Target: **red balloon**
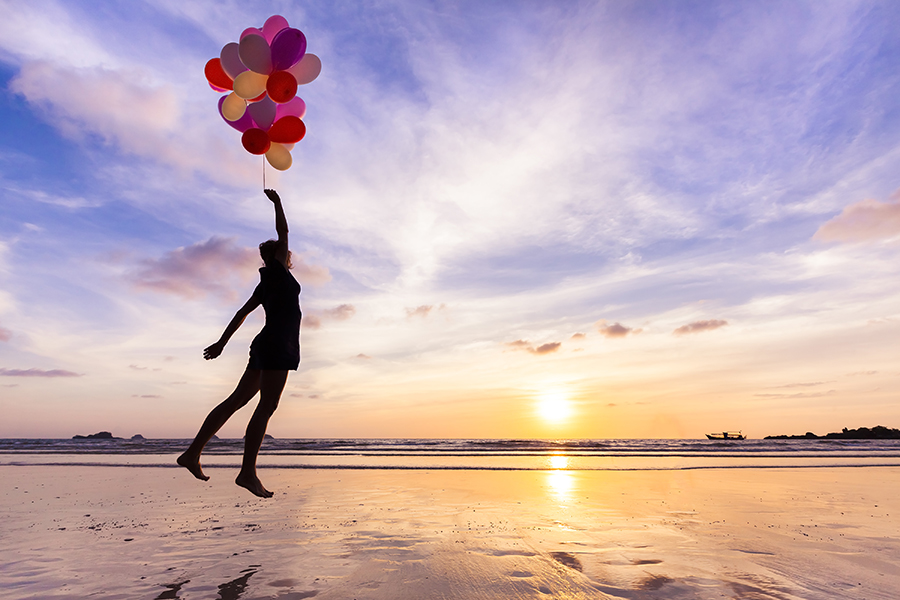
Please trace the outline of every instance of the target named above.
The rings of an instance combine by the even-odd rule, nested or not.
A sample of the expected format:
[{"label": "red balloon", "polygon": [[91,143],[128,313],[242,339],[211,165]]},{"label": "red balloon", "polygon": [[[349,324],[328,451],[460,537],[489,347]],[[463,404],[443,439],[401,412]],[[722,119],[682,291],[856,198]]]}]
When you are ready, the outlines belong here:
[{"label": "red balloon", "polygon": [[206,78],[212,87],[224,90],[233,90],[233,81],[225,72],[222,67],[220,58],[213,58],[207,62],[204,70]]},{"label": "red balloon", "polygon": [[258,96],[249,100],[248,99],[248,103],[253,103],[258,102],[262,100],[267,96],[267,92],[263,91],[265,92],[262,93]]},{"label": "red balloon", "polygon": [[268,137],[271,141],[284,144],[289,144],[299,142],[306,135],[306,127],[304,123],[300,118],[293,116],[286,116],[279,119],[273,124],[268,133]]},{"label": "red balloon", "polygon": [[296,80],[292,74],[286,71],[274,71],[267,80],[266,89],[269,96],[275,103],[282,104],[288,102],[296,95],[298,85]]},{"label": "red balloon", "polygon": [[255,128],[250,128],[245,131],[242,136],[242,143],[245,149],[252,154],[259,155],[263,155],[269,150],[271,143],[269,136],[266,132],[261,129]]}]

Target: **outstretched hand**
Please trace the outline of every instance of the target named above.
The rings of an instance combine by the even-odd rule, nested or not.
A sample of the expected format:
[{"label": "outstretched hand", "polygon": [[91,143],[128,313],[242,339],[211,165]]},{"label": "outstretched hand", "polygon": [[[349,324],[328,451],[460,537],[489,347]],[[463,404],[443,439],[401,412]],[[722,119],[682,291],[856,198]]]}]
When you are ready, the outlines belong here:
[{"label": "outstretched hand", "polygon": [[282,202],[277,192],[273,189],[264,189],[264,194],[274,203]]},{"label": "outstretched hand", "polygon": [[225,344],[219,341],[204,349],[204,358],[207,360],[215,359],[221,354],[224,348]]}]

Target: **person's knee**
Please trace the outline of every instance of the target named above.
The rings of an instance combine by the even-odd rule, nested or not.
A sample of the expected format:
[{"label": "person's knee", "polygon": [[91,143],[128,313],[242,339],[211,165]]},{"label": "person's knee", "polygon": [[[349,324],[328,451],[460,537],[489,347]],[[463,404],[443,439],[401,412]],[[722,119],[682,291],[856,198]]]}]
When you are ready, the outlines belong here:
[{"label": "person's knee", "polygon": [[277,398],[261,398],[259,406],[259,410],[269,416],[273,415],[279,404],[280,399],[276,397]]}]

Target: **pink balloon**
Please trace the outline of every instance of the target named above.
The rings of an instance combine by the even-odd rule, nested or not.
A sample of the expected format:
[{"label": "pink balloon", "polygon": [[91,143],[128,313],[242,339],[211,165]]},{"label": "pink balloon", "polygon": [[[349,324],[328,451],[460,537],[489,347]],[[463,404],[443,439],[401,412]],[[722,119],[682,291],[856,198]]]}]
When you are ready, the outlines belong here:
[{"label": "pink balloon", "polygon": [[242,63],[250,70],[256,73],[267,75],[273,71],[271,54],[269,46],[265,39],[262,35],[251,34],[242,38],[239,45],[239,53]]},{"label": "pink balloon", "polygon": [[295,97],[286,103],[276,105],[276,121],[285,116],[294,116],[302,119],[306,113],[306,103],[299,97]]},{"label": "pink balloon", "polygon": [[287,28],[282,30],[276,35],[271,44],[271,58],[274,70],[287,70],[302,58],[308,45],[305,36],[300,30],[292,28]]},{"label": "pink balloon", "polygon": [[260,101],[248,105],[247,111],[250,115],[258,128],[267,131],[272,125],[275,120],[276,114],[276,104],[267,96]]},{"label": "pink balloon", "polygon": [[241,61],[239,53],[239,43],[231,42],[224,46],[220,54],[220,59],[222,68],[229,77],[233,80],[242,72],[249,70]]},{"label": "pink balloon", "polygon": [[218,103],[218,110],[220,115],[226,123],[235,129],[243,133],[248,129],[255,127],[255,125],[248,111],[245,111],[244,115],[235,121],[230,121],[223,116],[222,111],[222,106],[227,96],[222,96]]},{"label": "pink balloon", "polygon": [[248,35],[258,35],[264,37],[262,30],[258,28],[251,27],[244,30],[241,34],[239,39],[241,40]]},{"label": "pink balloon", "polygon": [[276,34],[289,26],[287,21],[282,15],[274,15],[268,18],[262,28],[263,34],[266,40],[271,44]]}]

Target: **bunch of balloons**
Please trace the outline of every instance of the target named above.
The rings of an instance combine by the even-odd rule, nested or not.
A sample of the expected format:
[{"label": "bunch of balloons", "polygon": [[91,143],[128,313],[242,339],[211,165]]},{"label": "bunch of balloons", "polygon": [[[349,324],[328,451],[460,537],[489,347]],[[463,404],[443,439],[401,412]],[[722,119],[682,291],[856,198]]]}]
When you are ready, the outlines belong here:
[{"label": "bunch of balloons", "polygon": [[298,86],[313,81],[321,72],[321,61],[315,54],[306,53],[307,39],[300,30],[289,27],[287,20],[278,14],[267,19],[262,28],[248,28],[241,34],[239,43],[233,42],[224,45],[219,58],[210,59],[205,66],[205,75],[212,89],[218,92],[231,92],[219,98],[218,107],[219,113],[228,124],[242,133],[242,144],[247,151],[256,155],[265,155],[268,162],[277,170],[289,169],[293,161],[289,150],[304,137],[306,130],[303,120],[306,110],[305,102],[296,95]]}]

